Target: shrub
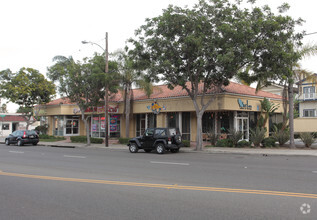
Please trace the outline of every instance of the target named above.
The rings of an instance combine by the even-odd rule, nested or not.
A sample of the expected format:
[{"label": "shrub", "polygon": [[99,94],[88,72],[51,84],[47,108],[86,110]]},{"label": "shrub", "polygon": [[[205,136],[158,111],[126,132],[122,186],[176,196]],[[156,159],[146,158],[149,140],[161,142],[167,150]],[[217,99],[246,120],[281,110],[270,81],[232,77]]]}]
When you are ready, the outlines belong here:
[{"label": "shrub", "polygon": [[119,143],[122,144],[128,144],[130,139],[131,138],[119,138]]},{"label": "shrub", "polygon": [[303,142],[305,145],[305,146],[309,148],[314,142],[315,141],[314,134],[307,132],[303,132],[301,133],[300,134],[300,138]]},{"label": "shrub", "polygon": [[35,130],[40,134],[47,134],[48,126],[47,124],[43,125],[42,125],[35,127]]},{"label": "shrub", "polygon": [[261,143],[265,137],[266,129],[257,127],[255,130],[249,130],[251,131],[250,140],[254,145],[255,147],[259,147]]},{"label": "shrub", "polygon": [[190,141],[188,140],[182,140],[182,142],[185,148],[186,147],[190,147]]},{"label": "shrub", "polygon": [[[71,142],[76,143],[87,143],[87,137],[85,136],[72,136],[74,137],[70,137],[71,141]],[[99,144],[103,143],[103,139],[99,138],[97,138],[91,137],[90,139],[91,143],[95,143]]]},{"label": "shrub", "polygon": [[40,134],[39,136],[40,140],[65,140],[65,137],[61,136],[53,136],[44,134]]},{"label": "shrub", "polygon": [[290,135],[289,131],[285,130],[283,131],[276,131],[273,133],[273,137],[278,141],[280,146],[282,146],[289,140],[290,136]]},{"label": "shrub", "polygon": [[233,145],[232,140],[228,139],[221,139],[217,141],[216,146],[217,147],[233,147]]},{"label": "shrub", "polygon": [[237,131],[233,129],[229,129],[229,138],[232,142],[234,147],[237,147],[238,142],[242,139],[243,135],[243,133],[239,131]]},{"label": "shrub", "polygon": [[276,139],[273,137],[266,137],[268,138],[264,138],[262,142],[263,147],[274,147],[276,146],[275,141],[276,143]]},{"label": "shrub", "polygon": [[218,139],[218,135],[217,134],[213,134],[215,133],[211,131],[206,133],[208,134],[207,135],[210,141],[211,145],[215,145]]},{"label": "shrub", "polygon": [[251,143],[249,141],[245,140],[242,140],[238,142],[237,145],[238,148],[249,147],[250,147]]}]

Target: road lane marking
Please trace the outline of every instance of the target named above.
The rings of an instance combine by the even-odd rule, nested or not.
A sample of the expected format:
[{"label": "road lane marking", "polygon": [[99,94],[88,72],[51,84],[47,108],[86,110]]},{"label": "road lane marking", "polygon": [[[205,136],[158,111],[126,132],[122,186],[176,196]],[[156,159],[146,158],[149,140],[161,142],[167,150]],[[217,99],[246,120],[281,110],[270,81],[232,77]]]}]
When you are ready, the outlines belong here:
[{"label": "road lane marking", "polygon": [[312,171],[313,173],[317,173],[317,171]]},{"label": "road lane marking", "polygon": [[25,152],[21,151],[8,151],[11,153],[16,153],[23,154]]},{"label": "road lane marking", "polygon": [[67,155],[63,155],[64,157],[71,158],[78,158],[83,159],[87,157],[83,156],[79,156]]},{"label": "road lane marking", "polygon": [[132,182],[112,181],[92,179],[69,178],[49,176],[44,176],[27,174],[13,173],[0,171],[0,175],[5,176],[18,177],[36,179],[47,180],[64,181],[68,182],[87,183],[103,184],[107,185],[128,186],[144,187],[153,188],[170,189],[189,190],[202,191],[217,192],[240,193],[250,194],[263,195],[284,196],[289,197],[306,198],[317,199],[317,194],[296,193],[292,192],[269,191],[265,190],[251,190],[245,189],[223,188],[210,187],[192,186],[185,186],[174,184],[175,185],[162,184],[144,183]]},{"label": "road lane marking", "polygon": [[150,161],[151,163],[156,164],[161,164],[176,165],[189,165],[189,163],[181,163],[167,162],[152,161]]}]

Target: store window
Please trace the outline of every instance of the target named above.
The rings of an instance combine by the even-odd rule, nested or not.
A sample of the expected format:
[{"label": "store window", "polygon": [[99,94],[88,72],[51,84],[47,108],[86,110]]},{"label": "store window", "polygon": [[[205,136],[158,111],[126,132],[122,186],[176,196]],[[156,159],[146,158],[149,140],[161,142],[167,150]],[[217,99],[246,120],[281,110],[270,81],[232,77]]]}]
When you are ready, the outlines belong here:
[{"label": "store window", "polygon": [[185,140],[190,140],[190,112],[183,112],[182,115],[182,139]]},{"label": "store window", "polygon": [[110,118],[110,137],[120,137],[120,116],[118,115],[111,115]]},{"label": "store window", "polygon": [[152,113],[151,114],[147,114],[147,127],[150,128],[156,128],[157,124],[157,119],[156,121],[157,117],[156,117],[157,115]]},{"label": "store window", "polygon": [[10,128],[9,124],[2,124],[2,130],[9,130],[9,126]]},{"label": "store window", "polygon": [[168,113],[167,116],[167,121],[168,119],[167,123],[169,128],[179,128],[179,113],[175,112],[171,113]]},{"label": "store window", "polygon": [[[91,135],[92,137],[103,138],[105,137],[105,116],[95,115],[92,117],[91,124]],[[108,126],[109,137],[120,137],[120,115],[110,115],[109,120],[109,128]]]},{"label": "store window", "polygon": [[145,128],[146,122],[146,115],[144,114],[137,114],[136,117],[136,136],[140,136],[143,135],[146,127]]},{"label": "store window", "polygon": [[213,125],[214,123],[214,113],[212,112],[206,112],[203,114],[202,121],[202,130],[204,134],[210,133],[214,133]]},{"label": "store window", "polygon": [[63,136],[64,132],[63,130],[64,128],[63,123],[64,125],[64,116],[54,116],[53,121],[53,135],[56,136]]}]

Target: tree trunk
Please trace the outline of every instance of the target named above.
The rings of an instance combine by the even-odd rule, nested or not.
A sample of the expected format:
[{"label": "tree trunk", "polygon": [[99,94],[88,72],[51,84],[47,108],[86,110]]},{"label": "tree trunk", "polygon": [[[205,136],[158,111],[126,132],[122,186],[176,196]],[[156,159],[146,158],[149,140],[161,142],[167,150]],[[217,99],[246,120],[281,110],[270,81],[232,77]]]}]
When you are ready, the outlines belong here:
[{"label": "tree trunk", "polygon": [[202,111],[197,112],[196,110],[197,123],[197,127],[196,144],[196,149],[194,150],[199,151],[203,150],[202,149],[202,116],[204,112]]},{"label": "tree trunk", "polygon": [[129,130],[130,114],[130,95],[131,87],[129,86],[128,85],[126,89],[125,106],[125,110],[126,128],[125,132],[126,134],[126,138],[129,138]]},{"label": "tree trunk", "polygon": [[284,131],[286,129],[288,122],[287,114],[288,112],[287,108],[288,102],[287,96],[288,92],[288,88],[286,84],[285,82],[282,94],[283,100],[283,124],[281,130],[282,131]]},{"label": "tree trunk", "polygon": [[84,122],[86,129],[87,144],[85,145],[89,146],[91,145],[90,134],[89,126],[88,121],[88,119],[91,117],[89,116],[86,118],[85,119],[84,112],[85,111],[81,111],[82,113],[82,119]]},{"label": "tree trunk", "polygon": [[293,83],[291,82],[290,81],[288,89],[289,107],[289,121],[290,139],[290,146],[291,148],[295,148],[294,137],[294,107],[293,90]]}]

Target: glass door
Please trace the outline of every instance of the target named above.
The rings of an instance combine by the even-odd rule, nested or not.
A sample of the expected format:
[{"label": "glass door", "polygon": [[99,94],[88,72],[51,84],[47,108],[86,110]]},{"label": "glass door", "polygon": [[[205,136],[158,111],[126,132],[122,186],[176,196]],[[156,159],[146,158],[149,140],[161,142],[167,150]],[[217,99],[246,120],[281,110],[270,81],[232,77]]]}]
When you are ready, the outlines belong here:
[{"label": "glass door", "polygon": [[66,125],[65,130],[66,130],[65,134],[68,135],[78,135],[79,129],[79,121],[78,117],[67,116],[66,119]]},{"label": "glass door", "polygon": [[249,125],[248,118],[246,117],[240,117],[242,118],[237,118],[238,131],[242,132],[243,136],[242,135],[242,140],[249,140]]}]

